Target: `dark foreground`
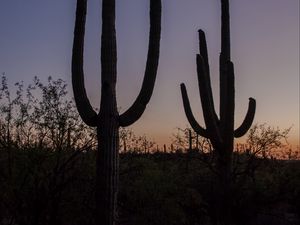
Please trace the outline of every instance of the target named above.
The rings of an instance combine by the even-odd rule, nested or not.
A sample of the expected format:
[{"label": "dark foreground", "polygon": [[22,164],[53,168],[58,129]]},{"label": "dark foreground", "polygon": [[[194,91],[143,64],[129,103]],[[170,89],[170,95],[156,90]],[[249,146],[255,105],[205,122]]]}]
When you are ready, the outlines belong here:
[{"label": "dark foreground", "polygon": [[[94,216],[93,212],[95,205],[94,199],[95,151],[86,151],[60,150],[56,151],[36,149],[16,150],[0,149],[0,225],[89,225],[94,224]],[[211,224],[210,219],[213,215],[215,180],[212,155],[195,152],[185,153],[165,153],[143,154],[131,153],[121,154],[120,167],[119,216],[119,225],[190,225]],[[246,155],[235,156],[234,171],[233,204],[234,220],[237,225],[295,225],[299,224],[300,206],[300,161],[283,161],[252,158]]]}]

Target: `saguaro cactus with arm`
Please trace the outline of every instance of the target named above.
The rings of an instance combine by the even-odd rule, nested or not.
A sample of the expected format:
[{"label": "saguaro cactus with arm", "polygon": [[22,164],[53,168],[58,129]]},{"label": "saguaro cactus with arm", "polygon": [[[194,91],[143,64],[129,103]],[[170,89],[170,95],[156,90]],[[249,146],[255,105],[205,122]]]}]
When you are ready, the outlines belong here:
[{"label": "saguaro cactus with arm", "polygon": [[153,90],[157,71],[159,55],[161,27],[161,0],[150,0],[150,29],[148,51],[145,73],[141,90],[137,98],[131,107],[120,116],[117,110],[116,93],[117,63],[115,20],[115,0],[102,0],[102,26],[101,49],[101,92],[100,113],[94,111],[87,97],[84,84],[83,59],[84,39],[87,4],[87,0],[77,0],[77,4],[72,59],[72,82],[76,105],[81,117],[86,124],[93,127],[97,127],[98,147],[97,155],[96,188],[96,224],[111,225],[116,224],[117,192],[118,192],[119,146],[119,136],[118,132],[120,126],[124,127],[132,124],[140,118],[144,111],[151,97]]},{"label": "saguaro cactus with arm", "polygon": [[206,129],[199,125],[194,116],[191,109],[185,85],[181,83],[181,90],[185,113],[190,124],[195,131],[200,135],[209,139],[210,139],[218,157],[217,160],[217,170],[219,171],[220,185],[222,189],[223,195],[221,196],[224,200],[222,204],[224,213],[220,212],[219,211],[222,222],[219,224],[228,224],[227,221],[228,214],[225,207],[230,208],[227,204],[229,203],[229,191],[231,183],[231,167],[234,138],[242,137],[249,129],[254,119],[256,105],[256,101],[252,98],[249,99],[248,111],[244,120],[239,128],[234,129],[234,110],[235,106],[234,71],[233,63],[231,62],[230,51],[230,37],[229,0],[221,0],[221,9],[222,13],[221,24],[221,50],[219,62],[220,70],[220,107],[219,118],[215,110],[210,79],[209,66],[205,33],[201,30],[199,30],[199,36],[200,54],[197,54],[196,58],[197,66],[198,82],[204,119],[206,127]]}]

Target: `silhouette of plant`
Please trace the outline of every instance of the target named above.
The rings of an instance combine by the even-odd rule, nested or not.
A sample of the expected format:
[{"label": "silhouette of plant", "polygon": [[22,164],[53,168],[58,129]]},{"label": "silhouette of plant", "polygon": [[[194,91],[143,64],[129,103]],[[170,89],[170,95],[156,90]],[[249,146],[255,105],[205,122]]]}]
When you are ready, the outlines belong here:
[{"label": "silhouette of plant", "polygon": [[150,99],[152,94],[156,76],[158,64],[160,40],[161,12],[161,0],[150,0],[150,30],[148,52],[145,74],[141,90],[137,98],[131,107],[120,116],[117,109],[116,95],[117,61],[116,37],[115,24],[115,0],[102,0],[102,26],[101,49],[101,100],[99,113],[96,113],[92,107],[87,97],[84,84],[83,61],[84,38],[87,4],[87,0],[78,0],[77,5],[75,26],[72,59],[72,82],[76,105],[79,113],[83,121],[88,125],[93,127],[97,127],[98,147],[97,155],[96,198],[96,224],[112,225],[116,223],[119,159],[119,127],[125,127],[131,125],[141,117]]},{"label": "silhouette of plant", "polygon": [[195,150],[201,152],[206,153],[211,151],[211,148],[210,143],[208,139],[201,136],[192,129],[192,128],[188,126],[184,129],[179,127],[176,128],[177,132],[172,134],[171,141],[172,141],[172,145],[178,150]]},{"label": "silhouette of plant", "polygon": [[49,76],[47,84],[43,84],[36,76],[32,83],[25,88],[23,82],[19,82],[15,83],[16,92],[12,93],[9,90],[6,77],[2,76],[2,82],[0,88],[0,132],[0,146],[9,149],[9,146],[16,148],[29,148],[36,147],[45,149],[50,148],[58,150],[68,148],[78,149],[83,148],[93,148],[95,144],[95,131],[83,123],[80,118],[73,101],[69,97],[67,93],[67,87],[66,82],[61,79],[54,80]]},{"label": "silhouette of plant", "polygon": [[220,70],[220,114],[218,118],[215,110],[210,79],[209,66],[205,33],[199,29],[199,36],[200,54],[197,54],[197,64],[198,82],[202,106],[206,129],[200,126],[197,122],[192,112],[186,90],[185,85],[181,83],[181,90],[185,113],[190,124],[195,131],[200,135],[209,139],[213,146],[217,155],[216,167],[219,174],[219,187],[216,208],[216,223],[227,225],[231,223],[230,208],[231,197],[232,163],[232,158],[234,138],[242,137],[249,129],[253,121],[255,112],[256,104],[255,100],[252,98],[249,99],[249,104],[248,111],[242,125],[238,128],[234,130],[234,110],[235,106],[234,97],[235,93],[234,84],[234,70],[230,55],[230,35],[229,12],[229,0],[221,0],[222,17],[221,20],[221,50],[219,62]]},{"label": "silhouette of plant", "polygon": [[9,220],[11,224],[58,224],[60,220],[61,207],[66,197],[61,197],[71,185],[77,182],[78,176],[77,166],[84,153],[93,148],[95,141],[95,131],[82,122],[74,104],[67,94],[67,86],[64,80],[59,79],[55,80],[49,77],[48,82],[44,85],[36,76],[31,84],[25,87],[23,82],[16,82],[12,92],[4,74],[1,78],[0,91],[0,186],[1,193],[0,214],[0,224],[7,224]]},{"label": "silhouette of plant", "polygon": [[[287,129],[282,130],[277,127],[277,128],[272,127],[265,124],[256,124],[249,130],[249,134],[246,141],[247,145],[247,149],[251,155],[253,155],[257,157],[270,158],[277,156],[275,150],[279,151],[283,151],[285,149],[283,149],[287,143],[287,137],[291,129],[291,127]],[[280,153],[281,152],[277,152],[277,154]]]}]

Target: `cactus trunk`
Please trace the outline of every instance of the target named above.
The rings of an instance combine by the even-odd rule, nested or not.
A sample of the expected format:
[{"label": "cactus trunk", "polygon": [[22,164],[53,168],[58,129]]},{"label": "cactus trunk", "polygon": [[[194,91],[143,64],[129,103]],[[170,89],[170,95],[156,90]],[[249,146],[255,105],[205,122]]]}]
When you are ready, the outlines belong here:
[{"label": "cactus trunk", "polygon": [[218,178],[216,181],[216,187],[215,198],[216,196],[215,205],[215,211],[216,215],[215,217],[216,221],[215,225],[232,225],[232,200],[233,202],[232,195],[232,155],[233,149],[230,145],[226,147],[224,146],[219,149],[215,149],[217,152],[216,169]]},{"label": "cactus trunk", "polygon": [[118,185],[119,163],[119,159],[118,148],[119,144],[118,123],[116,120],[107,120],[106,124],[102,124],[102,126],[97,129],[98,141],[99,145],[98,146],[96,169],[96,225],[116,225],[117,201]]},{"label": "cactus trunk", "polygon": [[116,97],[116,77],[117,73],[116,66],[116,42],[115,19],[115,0],[103,0],[102,9],[102,26],[101,49],[101,70],[102,74],[101,87],[101,97],[100,110],[98,118],[97,130],[98,146],[96,169],[96,224],[111,225],[115,225],[116,223],[117,200],[118,184],[119,156],[119,130],[118,115]]}]

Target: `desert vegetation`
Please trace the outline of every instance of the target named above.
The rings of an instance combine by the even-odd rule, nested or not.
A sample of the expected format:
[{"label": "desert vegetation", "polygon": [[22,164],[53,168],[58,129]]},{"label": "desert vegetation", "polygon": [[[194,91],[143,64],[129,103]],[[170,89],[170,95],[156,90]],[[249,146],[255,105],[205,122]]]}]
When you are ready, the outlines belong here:
[{"label": "desert vegetation", "polygon": [[[16,83],[11,93],[6,79],[3,75],[1,86],[1,101],[0,174],[0,224],[37,224],[95,224],[96,206],[95,194],[96,162],[96,130],[86,125],[81,120],[72,101],[68,95],[66,83],[62,80],[49,78],[45,85],[38,78],[34,78],[33,83],[25,87],[22,82]],[[120,175],[117,223],[122,224],[185,224],[189,225],[202,224],[212,224],[212,219],[215,211],[214,206],[217,200],[214,192],[217,187],[215,165],[216,155],[208,139],[199,136],[189,127],[177,129],[171,136],[172,144],[159,148],[150,137],[136,135],[132,130],[124,128],[120,130]],[[237,145],[233,154],[233,183],[234,193],[232,197],[233,217],[234,224],[295,224],[299,223],[300,173],[299,154],[285,151],[286,160],[274,158],[279,151],[285,148],[285,141],[288,137],[288,131],[262,124],[255,125],[250,129],[246,143]]]},{"label": "desert vegetation", "polygon": [[[149,42],[144,76],[141,89],[132,105],[124,113],[119,114],[116,95],[117,67],[116,13],[115,0],[102,0],[101,65],[101,91],[100,108],[96,109],[91,105],[85,89],[84,78],[84,47],[87,0],[77,0],[72,56],[72,83],[74,100],[69,93],[67,84],[64,80],[49,78],[45,83],[35,77],[29,86],[19,81],[12,87],[8,82],[4,73],[1,78],[0,91],[0,225],[83,225],[87,224],[104,225],[162,225],[166,224],[181,225],[295,225],[300,223],[300,154],[288,145],[288,136],[291,128],[283,129],[271,127],[267,124],[253,124],[256,108],[256,99],[249,98],[248,110],[240,126],[235,129],[235,80],[234,67],[231,57],[229,0],[221,0],[221,51],[219,61],[220,83],[220,110],[216,112],[212,89],[206,39],[204,30],[199,30],[199,53],[196,58],[199,89],[205,127],[199,124],[193,114],[185,85],[181,83],[181,90],[184,109],[189,125],[184,128],[178,127],[171,137],[171,143],[160,146],[147,134],[139,135],[127,127],[139,120],[151,98],[154,88],[159,61],[161,30],[161,0],[149,0]],[[243,143],[237,143],[233,140],[248,135]]]}]

